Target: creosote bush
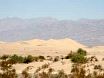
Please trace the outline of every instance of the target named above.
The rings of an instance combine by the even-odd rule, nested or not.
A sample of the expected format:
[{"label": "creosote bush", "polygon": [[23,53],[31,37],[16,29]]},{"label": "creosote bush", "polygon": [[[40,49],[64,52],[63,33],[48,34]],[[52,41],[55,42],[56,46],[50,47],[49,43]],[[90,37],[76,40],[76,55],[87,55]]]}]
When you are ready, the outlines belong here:
[{"label": "creosote bush", "polygon": [[33,56],[29,55],[28,56],[24,58],[24,62],[22,63],[28,63],[33,62],[35,58]]},{"label": "creosote bush", "polygon": [[24,57],[16,55],[15,53],[14,55],[10,57],[9,61],[13,63],[14,64],[19,63],[23,63],[24,61]]},{"label": "creosote bush", "polygon": [[82,55],[78,54],[74,54],[72,58],[71,59],[72,62],[77,63],[86,63],[87,62],[87,58]]},{"label": "creosote bush", "polygon": [[80,48],[77,50],[78,55],[79,54],[85,56],[87,55],[87,52],[84,50]]},{"label": "creosote bush", "polygon": [[86,51],[80,48],[76,51],[78,52],[73,52],[71,51],[66,57],[65,55],[65,59],[71,59],[72,62],[77,63],[86,63],[87,62],[87,58],[85,57],[87,53]]},{"label": "creosote bush", "polygon": [[26,56],[25,57],[14,54],[15,55],[9,56],[10,55],[5,55],[1,56],[1,60],[6,60],[7,58],[9,62],[10,61],[12,64],[21,63],[29,63],[35,61],[41,61],[45,60],[45,57],[43,56],[34,56],[30,55]]}]

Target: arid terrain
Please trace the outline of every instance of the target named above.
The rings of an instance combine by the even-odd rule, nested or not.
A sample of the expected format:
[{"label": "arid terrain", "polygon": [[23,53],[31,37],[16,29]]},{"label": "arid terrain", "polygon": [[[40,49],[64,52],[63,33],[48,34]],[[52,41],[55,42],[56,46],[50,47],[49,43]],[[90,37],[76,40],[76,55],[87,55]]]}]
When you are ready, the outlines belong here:
[{"label": "arid terrain", "polygon": [[[22,56],[26,56],[30,55],[34,56],[38,56],[40,55],[45,57],[46,58],[48,56],[54,57],[58,56],[60,58],[60,57],[64,57],[65,56],[71,52],[75,52],[80,48],[81,48],[87,51],[87,57],[95,56],[99,61],[91,63],[87,63],[90,65],[91,64],[99,65],[99,64],[103,66],[104,68],[104,61],[101,60],[104,58],[104,46],[99,46],[89,47],[79,43],[71,39],[67,39],[67,38],[65,39],[61,39],[53,40],[55,39],[45,40],[41,40],[37,39],[25,41],[11,42],[0,42],[0,55],[3,56],[4,54],[7,55],[11,55],[16,54]],[[50,68],[52,68],[57,72],[58,70],[62,70],[62,69],[66,72],[64,73],[69,73],[71,72],[71,68],[73,63],[68,59],[60,59],[60,60],[56,62],[51,61],[49,60],[45,60],[41,62],[40,61],[36,62],[32,62],[27,64],[19,63],[13,65],[13,66],[16,70],[17,73],[21,73],[25,68],[26,70],[26,67],[30,67],[29,71],[27,72],[33,73],[40,67],[45,64],[49,64],[49,68],[48,66],[44,71],[46,71]],[[91,65],[89,68],[92,69]]]}]

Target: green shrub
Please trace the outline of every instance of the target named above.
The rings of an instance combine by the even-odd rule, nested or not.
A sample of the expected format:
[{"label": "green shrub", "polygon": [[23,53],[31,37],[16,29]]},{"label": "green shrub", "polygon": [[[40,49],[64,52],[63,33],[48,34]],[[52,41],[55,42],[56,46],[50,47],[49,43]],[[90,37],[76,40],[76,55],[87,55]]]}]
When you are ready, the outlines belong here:
[{"label": "green shrub", "polygon": [[77,50],[77,53],[82,55],[85,56],[87,55],[87,52],[84,50],[80,48]]},{"label": "green shrub", "polygon": [[29,63],[34,61],[34,57],[30,55],[28,55],[28,56],[24,58],[24,63]]},{"label": "green shrub", "polygon": [[79,54],[74,54],[71,59],[72,62],[77,63],[86,63],[87,61],[87,57],[86,59],[83,55]]},{"label": "green shrub", "polygon": [[14,55],[10,57],[9,61],[13,63],[13,64],[18,63],[23,63],[24,61],[24,57],[20,56],[17,56],[15,53]]}]

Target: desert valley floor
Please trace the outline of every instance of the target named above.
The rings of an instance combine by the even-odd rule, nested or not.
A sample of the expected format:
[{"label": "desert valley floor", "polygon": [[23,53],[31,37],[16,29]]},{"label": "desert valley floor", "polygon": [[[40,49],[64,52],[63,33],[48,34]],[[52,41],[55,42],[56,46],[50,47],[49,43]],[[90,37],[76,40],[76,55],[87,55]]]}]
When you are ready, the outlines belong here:
[{"label": "desert valley floor", "polygon": [[[96,56],[99,61],[98,62],[94,62],[94,64],[99,64],[103,66],[104,68],[104,61],[101,60],[104,58],[104,46],[99,46],[89,47],[79,43],[71,39],[67,39],[67,38],[65,39],[60,39],[54,40],[56,39],[45,40],[41,40],[37,39],[25,41],[11,42],[0,42],[0,54],[1,56],[5,54],[8,55],[17,54],[23,56],[30,55],[37,56],[41,55],[46,57],[47,56],[53,56],[51,57],[59,56],[61,56],[59,57],[64,56],[71,52],[71,51],[75,51],[79,48],[81,48],[87,51],[87,57],[94,56]],[[34,62],[27,64],[16,64],[12,66],[16,69],[17,73],[21,73],[26,67],[30,66],[30,68],[29,72],[32,73],[39,67],[40,67],[45,64],[50,64],[49,67],[50,68],[56,69],[54,70],[57,71],[62,69],[66,72],[64,73],[70,73],[71,69],[72,63],[70,60],[64,59],[65,60],[61,60],[57,62],[54,62],[54,63],[51,61],[46,60],[42,62]],[[91,69],[92,69],[91,65],[90,68]],[[47,67],[46,71],[48,69]]]}]

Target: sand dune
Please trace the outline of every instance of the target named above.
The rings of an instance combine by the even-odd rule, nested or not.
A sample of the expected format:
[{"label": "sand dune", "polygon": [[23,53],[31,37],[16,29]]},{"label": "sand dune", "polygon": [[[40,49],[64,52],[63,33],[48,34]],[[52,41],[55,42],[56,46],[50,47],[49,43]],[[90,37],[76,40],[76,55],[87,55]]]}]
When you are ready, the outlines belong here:
[{"label": "sand dune", "polygon": [[87,47],[71,39],[67,39],[67,38],[65,39],[60,39],[54,40],[56,39],[45,40],[41,40],[37,39],[25,41],[11,42],[2,42],[0,45],[0,50],[1,54],[0,52],[1,56],[3,54],[16,54],[25,55],[29,54],[36,55],[55,55],[60,54],[58,55],[62,54],[63,55],[68,53],[72,50],[77,50],[79,48],[83,48]]},{"label": "sand dune", "polygon": [[87,54],[95,54],[95,56],[97,52],[98,54],[98,52],[102,54],[104,51],[104,46],[97,46],[89,48],[87,48],[89,47],[79,43],[78,42],[71,39],[65,38],[67,39],[58,39],[54,40],[56,39],[44,40],[36,39],[24,41],[12,42],[0,42],[0,53],[1,55],[6,54],[12,54],[27,55],[46,55],[44,56],[51,55],[55,56],[58,55],[64,55],[68,54],[71,50],[74,51],[75,51],[79,48],[82,48],[88,51],[89,53]]},{"label": "sand dune", "polygon": [[[99,61],[96,63],[94,64],[99,64],[102,62],[102,63],[103,66],[104,62],[103,62],[100,60],[103,58],[104,54],[104,46],[98,46],[90,47],[89,49],[89,47],[79,43],[78,42],[71,39],[67,39],[68,38],[64,39],[60,39],[54,40],[56,39],[44,40],[37,39],[25,41],[11,42],[0,42],[0,55],[7,54],[11,55],[12,54],[25,55],[35,55],[35,56],[39,55],[48,56],[48,55],[53,56],[59,56],[63,55],[63,56],[69,53],[70,53],[71,49],[72,51],[76,51],[78,48],[82,48],[86,50],[87,50],[88,54],[88,56],[96,56],[100,61]],[[16,69],[17,73],[21,73],[26,67],[30,66],[33,68],[28,72],[33,73],[34,73],[34,72],[38,67],[43,65],[44,64],[49,63],[51,64],[50,67],[55,69],[56,71],[62,69],[66,72],[64,73],[69,73],[71,71],[71,67],[72,65],[71,61],[67,60],[61,60],[58,62],[52,63],[49,61],[39,62],[35,62],[27,64],[15,64],[14,67]],[[66,63],[63,66],[62,62]],[[69,65],[69,69],[68,67]]]}]

